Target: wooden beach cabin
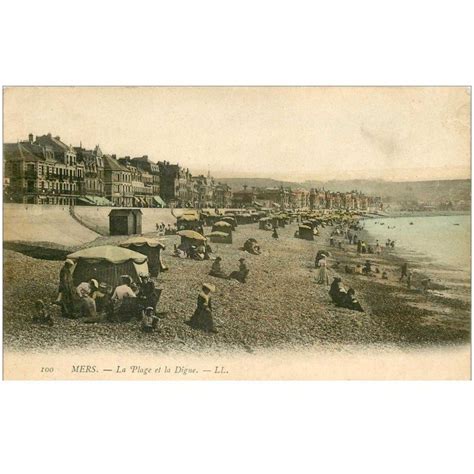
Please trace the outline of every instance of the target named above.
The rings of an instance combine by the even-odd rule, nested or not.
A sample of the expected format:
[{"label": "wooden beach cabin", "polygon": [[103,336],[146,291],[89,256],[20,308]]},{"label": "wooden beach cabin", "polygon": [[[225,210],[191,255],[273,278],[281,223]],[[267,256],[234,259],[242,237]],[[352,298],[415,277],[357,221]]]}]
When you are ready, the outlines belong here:
[{"label": "wooden beach cabin", "polygon": [[142,234],[142,210],[133,208],[128,209],[125,208],[121,209],[113,209],[109,214],[109,231],[110,235],[127,235]]}]

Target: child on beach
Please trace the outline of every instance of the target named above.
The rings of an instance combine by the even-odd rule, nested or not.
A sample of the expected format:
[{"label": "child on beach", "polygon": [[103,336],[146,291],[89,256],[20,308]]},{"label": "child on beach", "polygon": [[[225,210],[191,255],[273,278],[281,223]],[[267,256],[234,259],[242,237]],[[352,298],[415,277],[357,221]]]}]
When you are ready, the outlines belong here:
[{"label": "child on beach", "polygon": [[423,292],[426,293],[428,292],[431,280],[432,279],[425,279],[420,283],[422,284]]},{"label": "child on beach", "polygon": [[143,309],[141,327],[143,332],[151,333],[152,332],[156,329],[158,322],[158,318],[155,313],[153,307],[147,307],[144,311]]},{"label": "child on beach", "polygon": [[54,322],[52,317],[46,305],[41,299],[36,301],[35,306],[36,313],[32,319],[34,323],[45,324],[49,326],[53,326]]}]

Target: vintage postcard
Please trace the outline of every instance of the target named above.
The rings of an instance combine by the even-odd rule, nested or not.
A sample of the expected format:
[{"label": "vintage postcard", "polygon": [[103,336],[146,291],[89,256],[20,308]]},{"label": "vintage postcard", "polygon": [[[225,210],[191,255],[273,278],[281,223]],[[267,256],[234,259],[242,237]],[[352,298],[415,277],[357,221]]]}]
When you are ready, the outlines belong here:
[{"label": "vintage postcard", "polygon": [[471,87],[6,87],[3,91],[3,375],[5,379],[42,380],[422,380],[461,380],[471,378],[471,169]]}]

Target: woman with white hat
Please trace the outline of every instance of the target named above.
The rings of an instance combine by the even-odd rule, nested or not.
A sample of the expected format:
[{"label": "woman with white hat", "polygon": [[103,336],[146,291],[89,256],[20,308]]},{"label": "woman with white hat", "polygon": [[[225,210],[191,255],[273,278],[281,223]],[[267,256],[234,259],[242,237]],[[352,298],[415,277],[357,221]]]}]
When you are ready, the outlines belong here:
[{"label": "woman with white hat", "polygon": [[212,314],[211,292],[215,292],[215,286],[205,282],[202,286],[202,290],[198,296],[197,305],[196,309],[190,320],[185,322],[193,328],[202,330],[209,332],[216,333],[217,331],[214,325]]}]

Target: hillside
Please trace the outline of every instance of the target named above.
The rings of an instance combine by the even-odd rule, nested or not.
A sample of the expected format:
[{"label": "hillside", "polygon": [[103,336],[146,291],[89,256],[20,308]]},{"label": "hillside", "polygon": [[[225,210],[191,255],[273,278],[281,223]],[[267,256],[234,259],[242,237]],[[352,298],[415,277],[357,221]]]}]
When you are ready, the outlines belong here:
[{"label": "hillside", "polygon": [[229,184],[234,191],[242,188],[243,185],[259,187],[267,187],[284,186],[294,188],[324,188],[331,191],[339,191],[344,192],[354,190],[358,190],[373,196],[381,196],[386,202],[396,202],[413,201],[437,203],[449,200],[456,202],[461,201],[470,202],[471,196],[471,183],[469,179],[455,180],[415,181],[397,182],[378,180],[341,180],[319,181],[314,180],[302,182],[290,182],[261,178],[221,178],[220,181]]}]

